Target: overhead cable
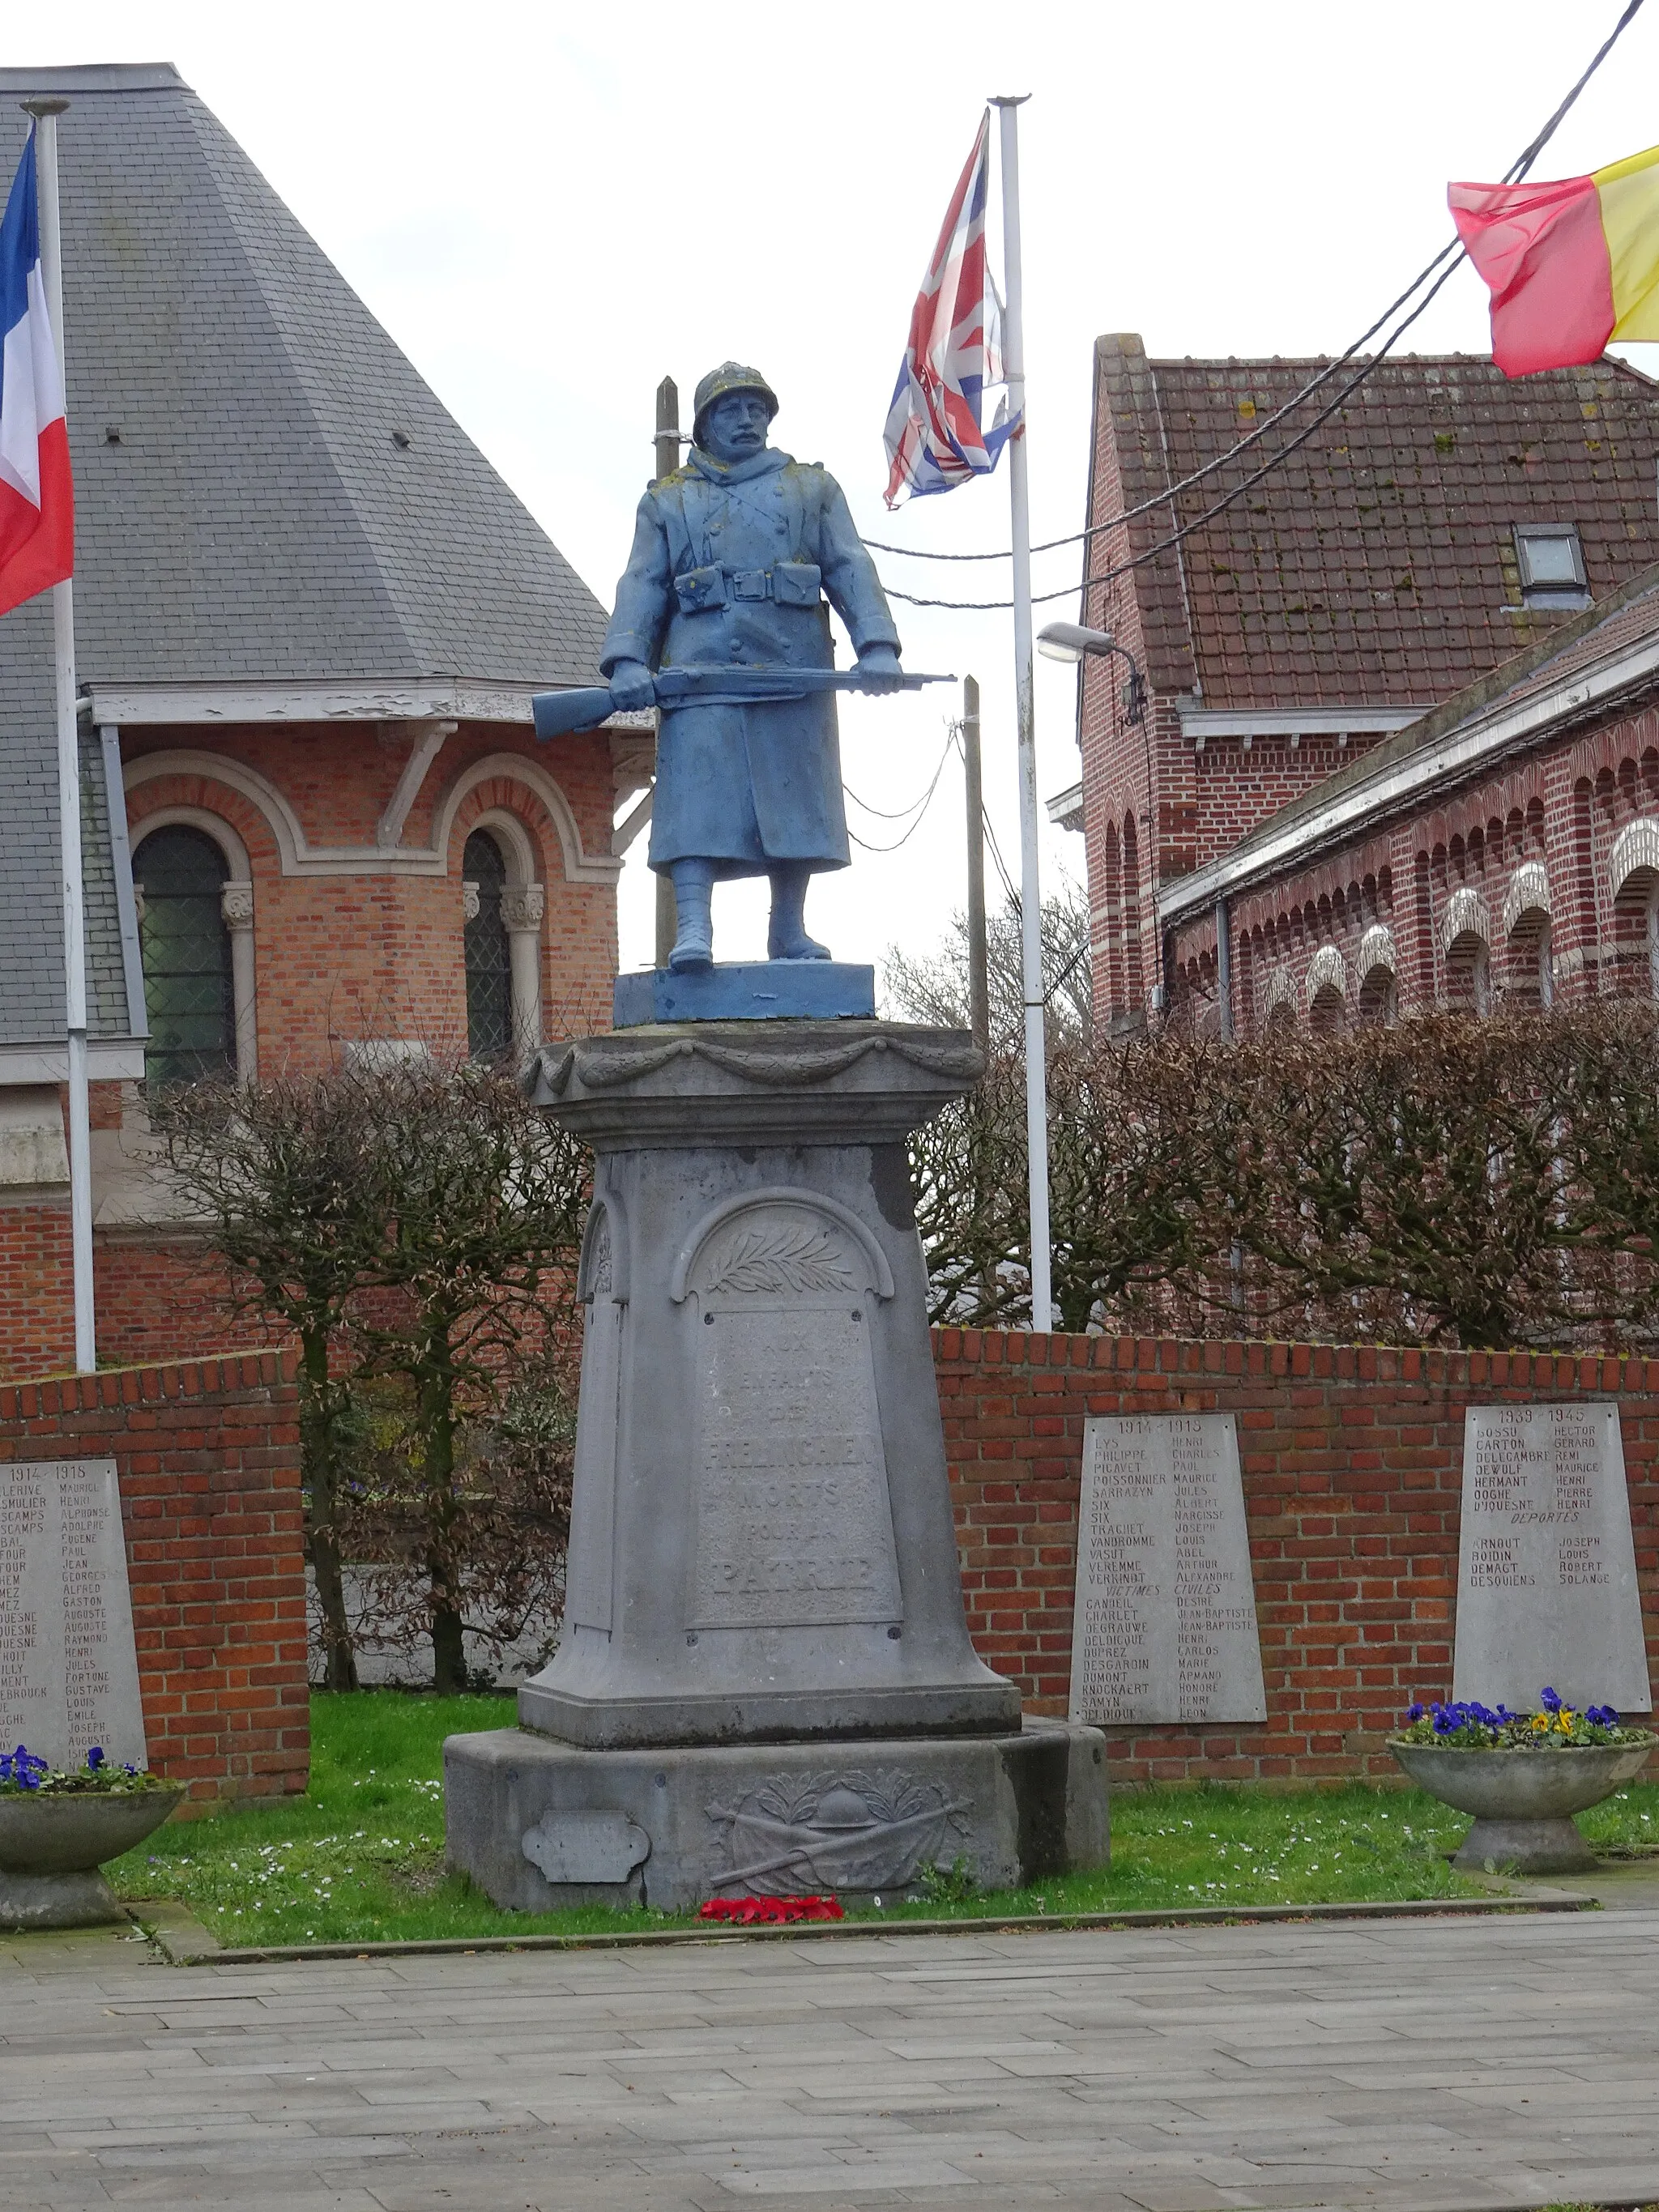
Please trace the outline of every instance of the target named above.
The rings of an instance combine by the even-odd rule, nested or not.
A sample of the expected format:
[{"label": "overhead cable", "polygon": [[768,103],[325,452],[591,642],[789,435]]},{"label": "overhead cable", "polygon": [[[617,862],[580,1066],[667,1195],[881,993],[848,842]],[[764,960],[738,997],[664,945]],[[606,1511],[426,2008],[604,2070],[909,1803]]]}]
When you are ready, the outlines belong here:
[{"label": "overhead cable", "polygon": [[847,796],[867,813],[890,821],[898,821],[913,813],[915,817],[893,843],[876,846],[860,838],[849,828],[848,832],[850,841],[869,854],[893,853],[907,842],[925,817],[937,790],[945,763],[957,745],[957,729],[954,722],[950,727],[945,746],[930,781],[917,801],[891,815],[867,805],[843,782],[842,788]]},{"label": "overhead cable", "polygon": [[[1448,262],[1431,288],[1306,428],[1224,497],[1165,538],[1112,569],[1034,599],[1033,604],[1044,604],[1092,583],[1104,582],[1167,551],[1229,506],[1295,452],[1380,365],[1400,338],[1423,313],[1467,254],[1457,240],[1449,241],[1367,331],[1235,446],[1146,501],[1079,532],[1032,547],[1035,553],[1085,542],[1164,505],[1246,451],[1355,357],[1385,322]],[[1506,184],[1522,180],[1644,3],[1630,0],[1610,33],[1540,132],[1504,174]],[[973,611],[1000,611],[1012,606],[1012,601],[961,602],[922,598],[894,589],[889,595],[911,605]],[[933,553],[866,540],[875,550],[925,559],[984,561],[1011,557],[1006,551],[981,554]]]}]

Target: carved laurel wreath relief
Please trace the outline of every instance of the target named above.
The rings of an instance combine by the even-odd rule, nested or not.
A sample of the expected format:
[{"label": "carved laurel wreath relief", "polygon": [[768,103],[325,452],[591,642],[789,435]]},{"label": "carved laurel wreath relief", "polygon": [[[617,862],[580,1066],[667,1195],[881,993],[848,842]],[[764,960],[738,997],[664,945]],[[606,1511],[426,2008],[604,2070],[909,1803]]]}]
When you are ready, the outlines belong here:
[{"label": "carved laurel wreath relief", "polygon": [[827,1230],[769,1223],[737,1230],[713,1260],[706,1287],[714,1292],[793,1292],[851,1291],[857,1286],[841,1255],[836,1239]]}]

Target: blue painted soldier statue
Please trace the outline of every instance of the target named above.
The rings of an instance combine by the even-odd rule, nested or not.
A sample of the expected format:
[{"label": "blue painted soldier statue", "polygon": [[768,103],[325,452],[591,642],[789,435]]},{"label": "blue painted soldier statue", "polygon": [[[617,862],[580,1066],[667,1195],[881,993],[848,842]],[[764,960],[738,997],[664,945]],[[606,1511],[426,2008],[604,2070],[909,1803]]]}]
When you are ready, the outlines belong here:
[{"label": "blue painted soldier statue", "polygon": [[[825,471],[767,446],[778,399],[757,371],[728,361],[703,379],[696,390],[693,446],[684,465],[646,490],[600,663],[617,708],[647,708],[659,697],[653,670],[830,670],[835,664],[829,608],[842,619],[858,658],[859,688],[889,690],[900,683],[899,641],[874,565],[858,535],[841,489]],[[670,964],[677,971],[708,967],[712,959],[711,887],[720,880],[765,873],[771,881],[769,958],[819,961],[830,954],[805,932],[804,902],[811,873],[849,864],[834,693],[823,690],[778,700],[692,699],[661,708],[649,865],[672,878],[679,920]]]}]

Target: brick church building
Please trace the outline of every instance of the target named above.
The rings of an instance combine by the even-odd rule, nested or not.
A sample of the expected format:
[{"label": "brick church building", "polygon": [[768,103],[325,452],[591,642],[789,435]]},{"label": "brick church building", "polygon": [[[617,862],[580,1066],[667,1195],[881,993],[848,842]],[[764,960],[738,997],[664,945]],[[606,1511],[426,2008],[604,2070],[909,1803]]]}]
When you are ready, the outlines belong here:
[{"label": "brick church building", "polygon": [[[76,627],[88,908],[94,1230],[100,1359],[161,1355],[177,1347],[198,1246],[152,1166],[146,1097],[155,1084],[195,1074],[311,1070],[338,1053],[430,1047],[501,1055],[564,1028],[605,1021],[616,959],[614,819],[620,801],[650,781],[653,735],[641,722],[538,745],[530,726],[532,689],[592,682],[605,611],[210,112],[168,66],[0,71],[0,167],[9,176],[22,149],[25,94],[61,91],[72,103],[59,125],[69,416],[77,491]],[[0,622],[0,1376],[71,1364],[72,1337],[51,609],[43,597]]]},{"label": "brick church building", "polygon": [[1310,362],[1149,361],[1138,337],[1099,339],[1088,516],[1093,525],[1143,508],[1088,541],[1082,620],[1115,633],[1141,680],[1127,683],[1122,658],[1085,661],[1078,690],[1081,776],[1049,809],[1086,841],[1096,1011],[1103,1033],[1137,1027],[1162,1005],[1183,1002],[1202,1025],[1243,1036],[1274,1023],[1341,1024],[1440,1004],[1481,1006],[1650,987],[1659,942],[1659,386],[1618,361],[1509,382],[1485,358],[1407,356],[1382,363],[1284,465],[1173,548],[1129,567],[1307,426],[1339,389],[1335,378],[1237,459],[1186,490],[1171,489],[1286,405],[1323,364]]}]

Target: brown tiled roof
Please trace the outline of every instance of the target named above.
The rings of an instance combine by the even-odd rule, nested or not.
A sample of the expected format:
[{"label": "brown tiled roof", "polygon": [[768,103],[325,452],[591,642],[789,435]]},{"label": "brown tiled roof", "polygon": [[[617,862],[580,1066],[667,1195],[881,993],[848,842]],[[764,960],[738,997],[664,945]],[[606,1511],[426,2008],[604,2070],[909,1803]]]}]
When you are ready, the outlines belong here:
[{"label": "brown tiled roof", "polygon": [[[1184,576],[1170,554],[1138,572],[1152,681],[1157,689],[1187,690],[1197,677],[1206,707],[1431,706],[1550,633],[1561,616],[1521,611],[1511,532],[1517,521],[1576,523],[1594,596],[1601,597],[1659,558],[1659,386],[1620,362],[1508,380],[1483,356],[1407,356],[1386,360],[1294,456],[1182,546]],[[1112,337],[1097,341],[1098,410],[1117,449],[1126,504],[1148,497],[1229,447],[1293,394],[1322,363],[1304,360],[1148,362],[1138,337]],[[1332,397],[1346,369],[1257,446],[1175,502],[1188,520],[1275,451]],[[1167,505],[1131,526],[1137,552],[1169,533]]]},{"label": "brown tiled roof", "polygon": [[[1316,814],[1345,794],[1374,781],[1382,790],[1399,764],[1493,709],[1514,706],[1532,696],[1559,690],[1580,671],[1605,662],[1626,649],[1659,635],[1659,564],[1630,576],[1605,599],[1578,613],[1553,636],[1540,640],[1366,751],[1340,771],[1318,781],[1254,827],[1233,850],[1237,856],[1248,858],[1253,849],[1276,838],[1299,819]],[[1399,812],[1397,801],[1387,809],[1388,817]],[[1547,741],[1547,729],[1540,729],[1538,742]]]}]

